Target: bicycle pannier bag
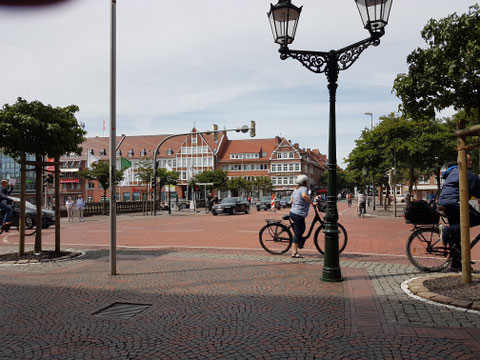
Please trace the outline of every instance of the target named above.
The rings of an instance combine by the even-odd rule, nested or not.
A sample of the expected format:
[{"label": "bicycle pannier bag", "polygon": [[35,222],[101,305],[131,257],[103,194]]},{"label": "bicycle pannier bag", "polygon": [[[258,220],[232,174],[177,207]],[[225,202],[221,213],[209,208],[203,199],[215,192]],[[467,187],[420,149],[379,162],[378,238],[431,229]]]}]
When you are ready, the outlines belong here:
[{"label": "bicycle pannier bag", "polygon": [[406,223],[423,225],[424,224],[438,224],[440,216],[440,214],[434,209],[424,200],[418,201],[411,201],[409,206],[404,211]]}]

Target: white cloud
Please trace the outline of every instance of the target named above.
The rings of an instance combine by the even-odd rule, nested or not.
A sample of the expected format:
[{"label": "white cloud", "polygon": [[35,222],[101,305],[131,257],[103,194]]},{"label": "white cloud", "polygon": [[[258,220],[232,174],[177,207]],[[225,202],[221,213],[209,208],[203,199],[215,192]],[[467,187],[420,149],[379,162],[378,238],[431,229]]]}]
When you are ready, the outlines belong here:
[{"label": "white cloud", "polygon": [[[119,0],[117,6],[117,133],[171,133],[188,131],[193,124],[205,129],[215,122],[221,126],[234,127],[256,120],[258,137],[270,137],[280,133],[303,146],[327,151],[328,117],[328,98],[325,75],[310,73],[294,59],[280,60],[277,46],[273,43],[266,14],[269,8],[269,1],[248,0],[240,2],[231,0],[197,2],[192,0],[164,2],[156,0]],[[71,0],[65,5],[39,11],[22,11],[3,7],[0,16],[0,32],[5,35],[0,38],[2,79],[0,94],[2,103],[11,103],[19,96],[61,106],[74,103],[80,106],[79,120],[85,122],[90,136],[102,135],[102,123],[109,118],[110,1]],[[414,48],[424,45],[419,33],[429,19],[443,17],[453,12],[465,13],[472,2],[464,0],[403,0],[394,1],[390,21],[380,46],[366,49],[351,69],[340,73],[337,100],[337,151],[339,162],[348,154],[360,132],[370,122],[363,112],[373,112],[376,117],[397,110],[398,101],[391,93],[393,80],[398,73],[407,71],[406,57]],[[295,5],[304,5],[293,48],[328,51],[331,47],[337,49],[367,37],[354,2],[350,0],[323,2],[311,0],[294,0]]]}]

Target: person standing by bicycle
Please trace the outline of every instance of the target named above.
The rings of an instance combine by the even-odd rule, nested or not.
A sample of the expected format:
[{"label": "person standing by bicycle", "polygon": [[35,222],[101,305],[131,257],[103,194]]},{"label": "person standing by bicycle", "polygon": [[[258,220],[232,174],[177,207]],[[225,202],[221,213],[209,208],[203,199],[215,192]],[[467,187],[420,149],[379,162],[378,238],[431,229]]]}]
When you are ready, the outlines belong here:
[{"label": "person standing by bicycle", "polygon": [[303,234],[306,228],[305,218],[307,217],[310,205],[314,207],[314,203],[311,200],[308,194],[308,177],[302,174],[297,177],[296,182],[298,184],[291,196],[291,204],[290,217],[293,221],[293,227],[294,233],[292,251],[292,258],[303,258],[303,256],[298,253],[298,249],[303,248],[305,241]]},{"label": "person standing by bicycle", "polygon": [[4,212],[4,217],[2,220],[2,226],[8,225],[12,223],[13,213],[13,207],[12,209],[13,200],[8,197],[13,192],[13,186],[9,186],[8,181],[6,180],[2,180],[0,190],[0,211]]},{"label": "person standing by bicycle", "polygon": [[363,213],[366,213],[366,198],[362,190],[359,190],[359,191],[357,195],[357,202],[358,202],[357,206],[357,210],[358,216],[361,216],[363,211]]},{"label": "person standing by bicycle", "polygon": [[[460,214],[459,175],[458,164],[452,163],[442,175],[445,181],[440,194],[438,204],[443,207],[450,226],[444,226],[440,225],[440,234],[445,245],[450,244],[451,247],[456,247],[458,252],[452,252],[453,258],[451,266],[452,270],[461,270],[462,266],[461,262],[460,239]],[[469,197],[474,196],[480,199],[480,178],[468,169],[468,183]],[[480,213],[474,209],[470,204],[469,207],[470,227],[472,227],[480,225]],[[467,155],[467,166],[470,170],[472,163],[470,155]]]}]

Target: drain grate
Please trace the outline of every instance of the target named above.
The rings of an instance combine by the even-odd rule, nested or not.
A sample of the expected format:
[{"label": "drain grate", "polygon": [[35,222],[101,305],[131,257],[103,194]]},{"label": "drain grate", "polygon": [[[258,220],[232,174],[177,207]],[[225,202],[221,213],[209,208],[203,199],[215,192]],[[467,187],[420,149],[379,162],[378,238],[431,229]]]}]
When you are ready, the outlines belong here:
[{"label": "drain grate", "polygon": [[103,317],[114,318],[127,319],[132,317],[140,313],[153,305],[149,304],[142,304],[130,303],[116,302],[92,314],[98,316]]}]

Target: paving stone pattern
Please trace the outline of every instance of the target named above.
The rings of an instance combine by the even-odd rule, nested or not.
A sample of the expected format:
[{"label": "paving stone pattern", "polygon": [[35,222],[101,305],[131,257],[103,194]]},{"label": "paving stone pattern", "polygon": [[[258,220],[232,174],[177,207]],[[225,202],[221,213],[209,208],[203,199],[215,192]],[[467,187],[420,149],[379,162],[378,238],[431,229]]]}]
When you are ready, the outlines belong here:
[{"label": "paving stone pattern", "polygon": [[[108,251],[88,251],[83,258],[66,262],[9,266],[0,266],[0,344],[0,359],[257,359],[478,359],[480,327],[478,316],[437,307],[411,299],[400,290],[400,282],[419,275],[402,258],[386,257],[374,258],[356,255],[342,257],[342,272],[347,281],[336,283],[320,282],[322,258],[310,256],[300,260],[257,253],[217,251],[190,251],[173,249],[158,251],[118,251],[118,276],[109,276]],[[151,304],[131,319],[99,317],[94,313],[115,303]]]}]

